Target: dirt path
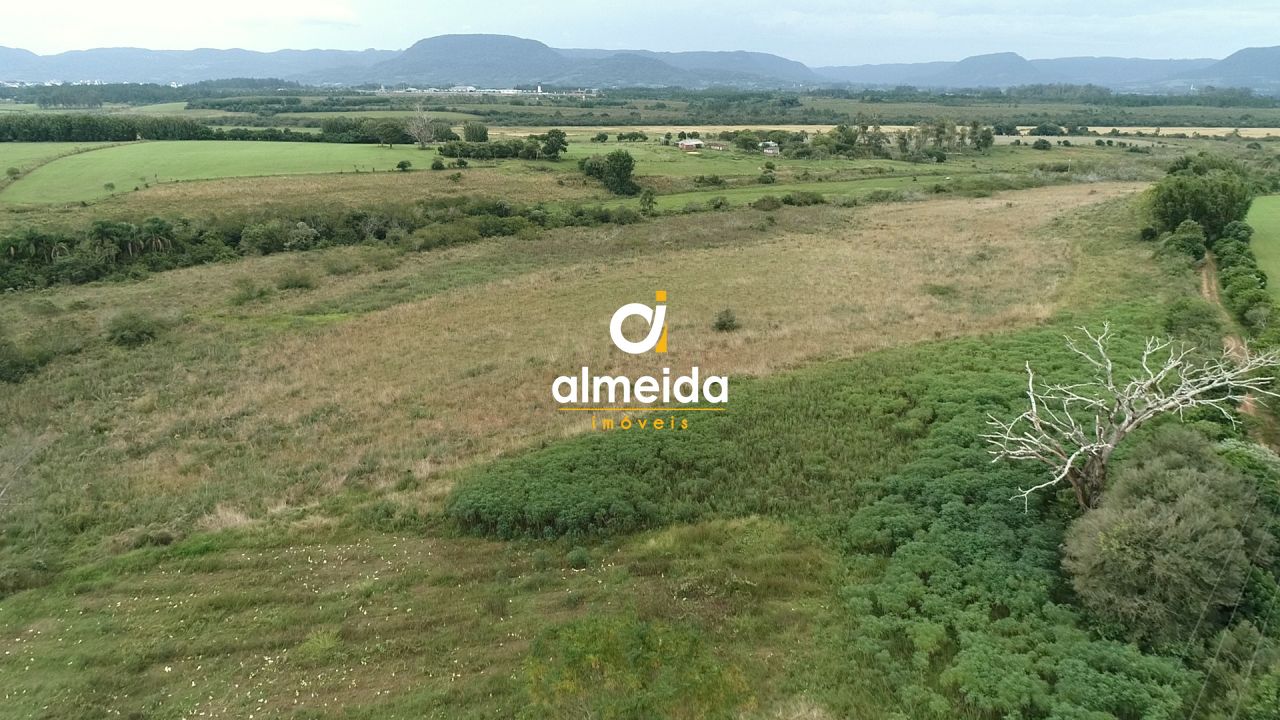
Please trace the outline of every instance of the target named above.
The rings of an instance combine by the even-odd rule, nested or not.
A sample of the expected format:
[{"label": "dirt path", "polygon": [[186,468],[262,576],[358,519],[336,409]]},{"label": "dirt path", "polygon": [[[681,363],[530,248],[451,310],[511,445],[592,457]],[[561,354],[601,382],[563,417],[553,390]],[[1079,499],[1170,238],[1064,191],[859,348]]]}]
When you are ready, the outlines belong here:
[{"label": "dirt path", "polygon": [[[1202,296],[1208,301],[1219,307],[1224,313],[1228,312],[1222,303],[1219,289],[1216,262],[1211,253],[1207,253],[1200,272],[1200,284]],[[1223,336],[1222,340],[1224,352],[1240,362],[1244,361],[1248,355],[1247,343],[1237,334],[1230,332]],[[1255,399],[1251,394],[1244,397],[1239,407],[1240,413],[1256,417],[1261,417]]]}]

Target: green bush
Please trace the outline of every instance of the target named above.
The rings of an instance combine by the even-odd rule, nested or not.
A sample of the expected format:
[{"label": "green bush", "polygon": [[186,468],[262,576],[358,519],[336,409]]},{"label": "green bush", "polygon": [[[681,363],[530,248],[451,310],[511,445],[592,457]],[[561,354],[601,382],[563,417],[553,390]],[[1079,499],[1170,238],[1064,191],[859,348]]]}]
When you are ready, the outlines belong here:
[{"label": "green bush", "polygon": [[777,196],[769,195],[764,195],[750,204],[755,209],[765,211],[773,211],[782,207],[783,203]]},{"label": "green bush", "polygon": [[590,553],[586,548],[578,546],[571,549],[566,556],[566,561],[569,567],[578,570],[585,569],[590,566],[592,561]]},{"label": "green bush", "polygon": [[1115,477],[1100,506],[1075,522],[1067,533],[1063,561],[1083,606],[1120,636],[1149,648],[1179,651],[1189,640],[1209,638],[1225,625],[1226,611],[1233,607],[1255,561],[1265,567],[1273,540],[1265,529],[1269,521],[1255,509],[1257,500],[1252,482],[1218,458],[1205,438],[1192,430],[1168,425],[1131,456]]},{"label": "green bush", "polygon": [[713,322],[713,330],[720,332],[731,332],[737,330],[740,326],[735,314],[733,310],[727,308],[720,311],[716,316]]},{"label": "green bush", "polygon": [[1162,244],[1165,248],[1174,252],[1186,255],[1198,262],[1204,259],[1207,249],[1205,233],[1199,224],[1188,219],[1178,226],[1176,230],[1165,237]]},{"label": "green bush", "polygon": [[821,193],[809,191],[795,191],[782,196],[781,201],[784,205],[800,206],[808,206],[822,204],[826,202],[824,197]]},{"label": "green bush", "polygon": [[412,162],[408,160],[400,160],[396,165],[396,169],[401,172],[405,172],[409,171],[412,166]]},{"label": "green bush", "polygon": [[1166,313],[1163,329],[1167,335],[1184,341],[1201,350],[1215,354],[1221,349],[1221,340],[1223,333],[1220,312],[1216,306],[1198,297],[1184,297],[1176,300],[1170,304]]},{"label": "green bush", "polygon": [[446,166],[444,162],[440,157],[435,157],[430,165],[430,169],[434,171],[440,171],[446,169]]},{"label": "green bush", "polygon": [[151,314],[142,311],[131,310],[115,315],[107,324],[107,337],[114,344],[125,347],[136,347],[152,341],[158,337],[165,329],[166,323]]},{"label": "green bush", "polygon": [[1036,150],[1046,151],[1052,149],[1052,143],[1044,138],[1036,139],[1032,144],[1031,147]]}]

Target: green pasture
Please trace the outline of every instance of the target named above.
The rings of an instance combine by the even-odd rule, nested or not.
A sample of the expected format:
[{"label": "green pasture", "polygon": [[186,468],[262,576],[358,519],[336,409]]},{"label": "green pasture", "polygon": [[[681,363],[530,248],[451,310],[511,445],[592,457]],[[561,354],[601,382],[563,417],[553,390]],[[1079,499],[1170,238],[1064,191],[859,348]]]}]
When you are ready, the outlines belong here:
[{"label": "green pasture", "polygon": [[[1280,196],[1274,195],[1255,199],[1246,221],[1256,230],[1251,243],[1260,268],[1271,278],[1280,278]],[[1273,295],[1280,296],[1280,283],[1272,282],[1267,285]]]},{"label": "green pasture", "polygon": [[0,171],[14,166],[23,172],[27,172],[43,164],[68,154],[106,147],[113,144],[105,142],[46,142],[44,143],[0,143]]},{"label": "green pasture", "polygon": [[390,149],[380,146],[290,142],[175,141],[139,143],[110,148],[96,152],[68,156],[42,166],[0,192],[0,204],[52,203],[86,201],[159,183],[232,177],[350,172],[392,171],[399,159],[418,159],[416,148],[402,146]]}]

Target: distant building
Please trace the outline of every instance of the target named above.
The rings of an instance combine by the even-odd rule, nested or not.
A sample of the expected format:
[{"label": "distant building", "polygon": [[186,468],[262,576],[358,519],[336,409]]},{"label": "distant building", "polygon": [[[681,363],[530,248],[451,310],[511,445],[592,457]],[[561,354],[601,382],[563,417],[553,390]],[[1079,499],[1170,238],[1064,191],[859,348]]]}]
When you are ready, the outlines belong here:
[{"label": "distant building", "polygon": [[758,146],[765,155],[780,155],[781,150],[776,142],[769,141],[760,142]]},{"label": "distant building", "polygon": [[688,138],[678,142],[679,149],[686,152],[689,152],[701,150],[704,146],[704,142],[702,140],[695,138]]}]

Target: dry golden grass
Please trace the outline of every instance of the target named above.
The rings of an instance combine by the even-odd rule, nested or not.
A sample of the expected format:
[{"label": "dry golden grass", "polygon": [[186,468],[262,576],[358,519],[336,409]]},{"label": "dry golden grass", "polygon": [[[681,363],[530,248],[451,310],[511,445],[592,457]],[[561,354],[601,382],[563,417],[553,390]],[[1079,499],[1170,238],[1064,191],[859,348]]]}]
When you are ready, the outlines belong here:
[{"label": "dry golden grass", "polygon": [[[107,425],[100,450],[117,459],[106,471],[141,496],[186,493],[197,487],[223,488],[231,501],[245,491],[255,494],[259,511],[272,501],[299,505],[355,482],[383,489],[414,476],[418,505],[435,506],[448,488],[449,469],[588,428],[589,418],[557,411],[549,390],[553,378],[589,365],[595,373],[654,374],[664,365],[740,378],[895,345],[1025,326],[1046,319],[1057,308],[1056,287],[1069,275],[1074,244],[1041,230],[1053,217],[1139,189],[1134,183],[1042,188],[975,200],[949,199],[848,209],[830,207],[780,210],[776,227],[757,211],[678,216],[635,226],[561,230],[534,241],[508,240],[407,257],[396,270],[323,277],[316,291],[283,291],[257,304],[236,308],[226,302],[238,277],[269,282],[283,268],[319,261],[310,256],[276,256],[162,274],[142,283],[59,289],[65,320],[91,329],[122,307],[151,307],[186,318],[168,342],[133,356],[118,351],[53,366],[0,403],[19,426]],[[664,358],[622,356],[609,341],[607,326],[614,309],[626,302],[650,300],[657,288],[669,291],[670,354]],[[371,312],[346,314],[341,309],[369,293],[437,274],[442,278],[503,261],[485,278]],[[75,398],[51,395],[46,383],[96,383],[86,375],[114,376],[125,362],[149,368],[148,381],[117,389],[106,383]],[[16,327],[42,295],[26,293],[0,304],[0,321]],[[716,334],[711,320],[722,308],[736,310],[742,330]],[[328,303],[335,313],[303,314]]]}]

